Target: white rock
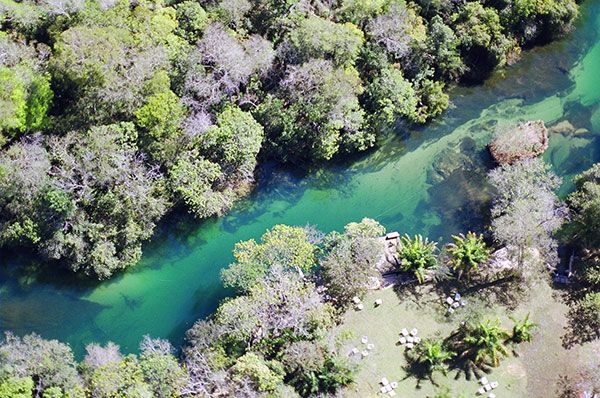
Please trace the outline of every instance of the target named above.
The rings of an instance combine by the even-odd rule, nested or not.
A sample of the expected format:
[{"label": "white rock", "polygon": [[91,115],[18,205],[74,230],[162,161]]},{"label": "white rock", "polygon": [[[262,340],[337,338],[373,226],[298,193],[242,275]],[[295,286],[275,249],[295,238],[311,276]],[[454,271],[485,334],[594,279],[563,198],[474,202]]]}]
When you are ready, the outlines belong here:
[{"label": "white rock", "polygon": [[409,334],[408,330],[405,328],[403,328],[401,332],[402,335],[404,336],[408,336]]},{"label": "white rock", "polygon": [[418,332],[419,331],[415,328],[413,328],[410,333],[412,336],[416,336]]},{"label": "white rock", "polygon": [[362,336],[361,341],[363,344],[367,344],[368,342],[368,337],[366,336]]},{"label": "white rock", "polygon": [[387,386],[389,383],[388,379],[385,377],[382,378],[380,383],[384,386]]}]

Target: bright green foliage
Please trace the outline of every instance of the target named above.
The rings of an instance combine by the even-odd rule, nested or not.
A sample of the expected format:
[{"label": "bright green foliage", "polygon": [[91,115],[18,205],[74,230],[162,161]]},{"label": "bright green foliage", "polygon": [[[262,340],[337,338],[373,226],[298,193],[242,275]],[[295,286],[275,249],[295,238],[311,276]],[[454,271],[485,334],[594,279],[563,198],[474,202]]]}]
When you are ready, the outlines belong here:
[{"label": "bright green foliage", "polygon": [[451,360],[455,355],[453,352],[447,350],[442,340],[424,340],[421,344],[417,345],[415,351],[416,360],[426,367],[427,371],[430,375],[436,372],[440,372],[446,375],[448,368],[447,362]]},{"label": "bright green foliage", "polygon": [[343,0],[339,9],[340,19],[351,22],[357,25],[361,25],[365,21],[383,13],[385,8],[389,2],[389,0]]},{"label": "bright green foliage", "polygon": [[297,27],[289,33],[289,41],[293,49],[295,55],[302,61],[306,61],[312,58],[325,58],[330,59],[338,65],[353,65],[364,42],[364,33],[352,23],[339,24],[316,16],[311,16],[301,21]]},{"label": "bright green foliage", "polygon": [[226,286],[233,287],[240,291],[247,291],[251,288],[266,274],[270,267],[277,265],[298,273],[303,273],[311,270],[316,265],[316,253],[317,247],[309,241],[306,229],[299,227],[292,227],[284,225],[276,225],[261,237],[261,244],[253,240],[244,241],[237,243],[234,249],[235,262],[222,272],[222,277]]},{"label": "bright green foliage", "polygon": [[180,126],[185,114],[185,110],[178,97],[170,89],[150,96],[142,107],[135,112],[136,120],[137,125],[142,128],[143,133],[141,137],[142,141],[154,158],[162,162],[169,162],[173,160],[177,154],[177,139],[181,131]]},{"label": "bright green foliage", "polygon": [[531,342],[533,335],[533,330],[538,326],[529,319],[530,314],[527,314],[523,319],[519,321],[515,319],[512,331],[512,340],[517,343],[527,342]]},{"label": "bright green foliage", "polygon": [[202,32],[209,22],[209,18],[207,13],[197,1],[187,0],[176,5],[177,19],[179,24],[177,32],[181,36],[190,42],[195,43],[200,37]]},{"label": "bright green foliage", "polygon": [[377,221],[373,219],[368,218],[364,218],[359,222],[352,222],[348,224],[344,228],[344,235],[354,239],[359,238],[378,238],[384,236],[386,232],[386,228]]},{"label": "bright green foliage", "polygon": [[91,390],[92,396],[100,398],[142,397],[151,396],[152,393],[150,387],[144,382],[143,373],[135,356],[129,355],[119,362],[109,362],[96,369],[94,369],[88,380],[89,388]]},{"label": "bright green foliage", "polygon": [[49,388],[44,390],[43,394],[43,398],[65,398],[65,394],[63,394],[63,390],[58,387],[51,387]]},{"label": "bright green foliage", "polygon": [[383,69],[367,88],[367,93],[372,108],[377,109],[377,117],[382,119],[387,123],[392,123],[401,117],[405,117],[411,120],[416,120],[416,111],[418,104],[418,98],[412,84],[404,78],[402,73],[399,69],[391,67]]},{"label": "bright green foliage", "polygon": [[0,398],[31,398],[32,394],[32,391],[34,387],[34,383],[31,377],[24,377],[20,378],[16,377],[9,377],[9,378],[0,382]]},{"label": "bright green foliage", "polygon": [[7,68],[0,68],[0,131],[4,132],[12,130],[21,131],[25,129],[26,123],[26,92],[22,82],[17,76],[15,71]]},{"label": "bright green foliage", "polygon": [[154,393],[156,397],[174,397],[179,396],[179,392],[184,386],[187,379],[187,375],[185,371],[179,364],[176,357],[169,353],[143,353],[139,359],[140,368],[144,379],[146,383]]},{"label": "bright green foliage", "polygon": [[202,150],[210,160],[220,164],[221,168],[229,172],[228,180],[251,180],[256,164],[256,157],[260,149],[264,135],[263,127],[254,119],[250,113],[242,111],[239,107],[230,105],[217,115],[216,124],[203,134],[200,140]]},{"label": "bright green foliage", "polygon": [[0,66],[0,147],[8,139],[20,133],[30,130],[38,130],[44,127],[47,117],[47,111],[53,96],[50,86],[48,76],[39,74],[26,65],[18,65],[13,68]]},{"label": "bright green foliage", "polygon": [[574,241],[583,249],[594,251],[600,248],[600,235],[597,233],[600,229],[600,163],[593,166],[575,179],[576,191],[570,195],[568,199],[570,207],[573,210],[572,219],[568,228]]},{"label": "bright green foliage", "polygon": [[[60,390],[73,392],[73,397],[80,398],[81,382],[76,368],[76,364],[70,347],[55,340],[45,340],[34,334],[28,335],[21,338],[7,332],[0,342],[0,392],[3,388],[30,391],[28,377],[35,381],[37,390],[44,391],[53,387]],[[9,379],[8,385],[3,385]]]},{"label": "bright green foliage", "polygon": [[464,350],[460,355],[472,359],[477,364],[487,364],[497,368],[499,364],[502,356],[509,355],[504,343],[511,335],[501,327],[499,320],[494,321],[486,320],[467,327],[462,342],[464,345]]},{"label": "bright green foliage", "polygon": [[152,94],[145,91],[147,82],[159,71],[167,70],[170,57],[177,55],[182,46],[182,40],[174,34],[177,24],[174,9],[144,2],[137,3],[135,7],[130,7],[128,1],[119,0],[115,6],[106,10],[101,10],[98,6],[90,4],[82,14],[80,23],[64,31],[56,38],[55,53],[52,64],[55,75],[66,95],[73,98],[73,108],[69,108],[69,112],[78,116],[85,122],[107,123],[122,115],[130,117],[145,101],[145,96]]},{"label": "bright green foliage", "polygon": [[581,320],[585,325],[586,328],[597,335],[600,328],[600,292],[591,292],[587,293],[581,301],[577,303],[576,310],[581,316]]},{"label": "bright green foliage", "polygon": [[436,254],[437,244],[436,242],[432,242],[420,235],[417,235],[412,238],[405,234],[401,239],[400,244],[398,247],[398,254],[400,261],[400,268],[404,271],[410,271],[414,273],[420,283],[425,282],[426,271],[437,266],[437,258]]},{"label": "bright green foliage", "polygon": [[445,83],[428,79],[422,79],[416,86],[416,91],[419,98],[419,105],[416,111],[416,115],[411,118],[414,121],[418,123],[424,123],[441,114],[449,106],[449,96],[443,91]]},{"label": "bright green foliage", "polygon": [[485,242],[482,234],[478,235],[472,232],[468,232],[466,236],[462,234],[452,236],[454,243],[448,244],[448,251],[451,255],[450,266],[457,272],[459,280],[464,274],[468,278],[471,272],[476,271],[480,265],[486,263],[490,255],[490,251]]},{"label": "bright green foliage", "polygon": [[283,377],[284,375],[280,367],[275,364],[269,363],[260,356],[252,352],[248,352],[237,360],[231,369],[234,379],[240,380],[243,378],[249,378],[255,384],[259,391],[274,391],[283,381]]}]

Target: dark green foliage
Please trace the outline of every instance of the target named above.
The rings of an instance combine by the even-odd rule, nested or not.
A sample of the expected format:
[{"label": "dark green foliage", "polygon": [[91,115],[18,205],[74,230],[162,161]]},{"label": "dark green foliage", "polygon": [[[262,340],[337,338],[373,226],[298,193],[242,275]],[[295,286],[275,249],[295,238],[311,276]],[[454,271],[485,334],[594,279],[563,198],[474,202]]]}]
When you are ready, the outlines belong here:
[{"label": "dark green foliage", "polygon": [[167,204],[162,193],[162,177],[154,170],[148,169],[136,153],[135,131],[130,123],[93,128],[85,134],[68,133],[65,137],[48,140],[43,144],[39,141],[16,143],[0,158],[0,168],[6,171],[0,178],[0,202],[5,210],[0,222],[0,236],[3,242],[13,244],[25,242],[35,245],[39,252],[50,258],[64,261],[74,270],[81,270],[101,278],[109,277],[114,271],[136,263],[141,255],[141,242],[151,236],[154,225],[164,212]]}]

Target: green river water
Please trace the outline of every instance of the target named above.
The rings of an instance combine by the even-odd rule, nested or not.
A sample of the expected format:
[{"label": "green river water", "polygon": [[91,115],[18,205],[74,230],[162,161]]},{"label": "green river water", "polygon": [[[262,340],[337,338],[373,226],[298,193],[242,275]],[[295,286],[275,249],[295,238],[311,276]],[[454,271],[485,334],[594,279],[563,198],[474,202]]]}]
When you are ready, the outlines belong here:
[{"label": "green river water", "polygon": [[497,73],[482,86],[454,89],[451,93],[452,107],[438,122],[412,132],[401,126],[381,143],[379,149],[353,161],[300,175],[275,167],[263,166],[259,172],[259,188],[225,217],[201,222],[182,216],[172,216],[162,224],[153,240],[146,244],[142,261],[136,268],[103,283],[76,281],[72,276],[37,272],[23,253],[3,253],[0,259],[0,330],[11,330],[19,334],[34,332],[70,343],[79,357],[87,343],[114,341],[126,352],[135,352],[143,334],[172,339],[175,344],[181,344],[186,329],[197,319],[209,315],[228,292],[221,287],[219,271],[231,261],[231,250],[236,241],[258,237],[267,229],[278,223],[297,225],[313,224],[325,232],[342,228],[346,223],[366,217],[378,219],[390,230],[428,235],[431,239],[446,239],[452,234],[469,229],[482,230],[488,196],[484,176],[491,164],[485,148],[496,123],[525,119],[543,119],[549,126],[567,120],[577,129],[576,133],[552,133],[545,158],[565,180],[561,193],[569,192],[569,178],[600,160],[600,0],[586,2],[576,30],[562,41],[528,51],[517,65]]}]

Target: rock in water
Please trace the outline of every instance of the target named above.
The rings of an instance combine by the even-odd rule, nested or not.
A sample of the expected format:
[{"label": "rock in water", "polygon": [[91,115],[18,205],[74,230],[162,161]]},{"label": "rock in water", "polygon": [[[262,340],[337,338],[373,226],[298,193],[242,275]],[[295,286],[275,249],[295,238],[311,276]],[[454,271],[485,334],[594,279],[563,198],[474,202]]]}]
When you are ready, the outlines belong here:
[{"label": "rock in water", "polygon": [[530,121],[514,126],[499,128],[489,146],[491,154],[495,161],[502,165],[507,164],[511,164],[526,159],[533,158],[542,154],[548,147],[548,131],[542,120]]}]

